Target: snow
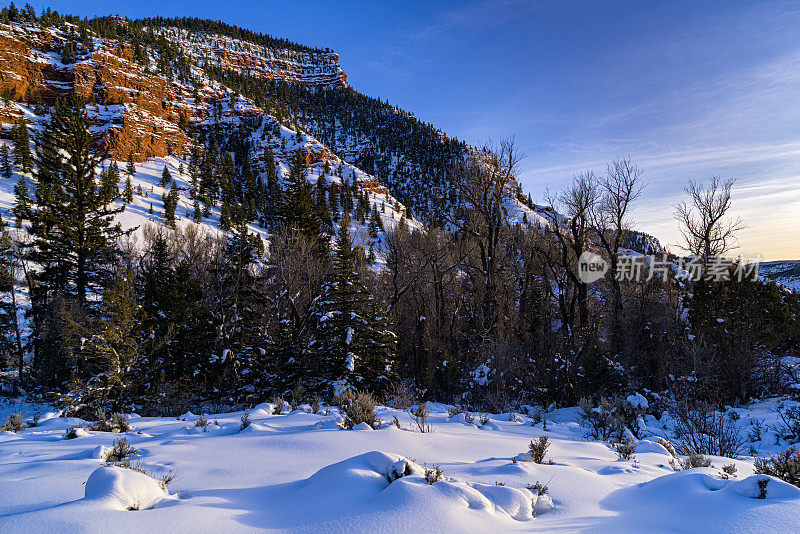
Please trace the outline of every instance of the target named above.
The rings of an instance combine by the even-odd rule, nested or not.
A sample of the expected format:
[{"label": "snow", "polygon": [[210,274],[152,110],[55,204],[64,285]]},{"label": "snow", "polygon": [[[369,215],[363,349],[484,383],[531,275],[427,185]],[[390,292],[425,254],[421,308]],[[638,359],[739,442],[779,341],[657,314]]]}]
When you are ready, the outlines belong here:
[{"label": "snow", "polygon": [[119,510],[144,510],[152,508],[168,495],[158,482],[145,474],[133,470],[115,466],[103,466],[92,472],[85,484],[85,499],[89,501],[96,501],[106,507]]},{"label": "snow", "polygon": [[[28,420],[35,411],[42,415],[38,425],[18,433],[0,434],[0,532],[255,532],[264,530],[298,532],[672,532],[797,532],[800,525],[800,489],[770,478],[765,499],[758,499],[758,481],[767,477],[753,474],[752,457],[735,460],[711,457],[714,467],[675,472],[669,465],[671,455],[657,440],[670,436],[671,418],[645,416],[647,437],[637,442],[636,461],[621,460],[608,444],[587,440],[574,407],[546,411],[547,432],[526,418],[507,413],[487,416],[485,425],[466,424],[464,413],[449,417],[448,406],[429,402],[431,433],[419,433],[407,411],[380,407],[377,415],[384,423],[372,429],[341,430],[338,409],[325,406],[318,414],[297,410],[274,416],[274,403],[263,403],[250,410],[251,426],[239,432],[241,412],[203,414],[210,423],[205,432],[193,424],[199,417],[190,412],[179,418],[132,417],[133,430],[125,435],[131,445],[141,451],[140,462],[155,474],[172,470],[177,475],[166,494],[156,481],[140,473],[117,467],[104,467],[99,457],[121,435],[84,430],[78,439],[62,439],[65,429],[85,421],[57,417],[57,410],[23,403],[0,404],[0,418],[18,410]],[[757,419],[774,426],[778,410],[797,403],[770,398],[735,410],[743,433]],[[530,463],[528,443],[546,434],[551,444],[546,457],[552,464]],[[753,445],[762,456],[786,449],[767,431]],[[430,485],[425,479],[425,469],[434,470],[437,465],[443,473],[441,480]],[[721,466],[734,463],[738,475],[722,480]],[[526,488],[538,481],[550,489],[543,497]],[[127,511],[132,502],[150,510]],[[392,425],[395,416],[402,428]]]}]

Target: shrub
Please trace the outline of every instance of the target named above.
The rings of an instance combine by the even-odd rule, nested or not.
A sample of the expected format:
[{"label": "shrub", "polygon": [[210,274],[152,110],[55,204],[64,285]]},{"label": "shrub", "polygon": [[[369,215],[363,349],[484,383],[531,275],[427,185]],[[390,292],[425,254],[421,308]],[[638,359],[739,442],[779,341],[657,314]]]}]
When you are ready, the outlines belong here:
[{"label": "shrub", "polygon": [[675,448],[671,442],[663,438],[660,438],[658,442],[668,451],[673,458],[677,458],[678,456],[677,452]]},{"label": "shrub", "polygon": [[63,439],[74,439],[78,437],[77,432],[78,429],[81,428],[80,425],[73,425],[72,427],[68,428],[65,432],[63,436]]},{"label": "shrub", "polygon": [[795,486],[800,487],[800,452],[794,445],[785,451],[769,458],[765,459],[756,459],[754,463],[756,474],[763,474],[772,476],[780,479]]},{"label": "shrub", "polygon": [[0,431],[8,431],[16,433],[24,430],[27,426],[23,420],[20,412],[15,412],[6,417],[3,423],[0,427]]},{"label": "shrub", "polygon": [[530,416],[531,418],[531,425],[534,426],[538,424],[542,423],[544,417],[544,413],[541,408],[537,407]]},{"label": "shrub", "polygon": [[755,419],[750,422],[750,430],[748,434],[748,440],[752,443],[754,443],[761,440],[763,435],[764,425],[764,421],[760,419]]},{"label": "shrub", "polygon": [[691,454],[685,459],[670,460],[669,465],[675,470],[686,470],[701,467],[713,467],[710,459],[706,458],[700,454]]},{"label": "shrub", "polygon": [[488,414],[483,413],[479,415],[479,422],[480,426],[482,426],[488,424],[490,420]]},{"label": "shrub", "polygon": [[722,467],[722,472],[721,476],[723,479],[727,479],[730,477],[736,477],[737,468],[735,464],[729,464]]},{"label": "shrub", "polygon": [[344,428],[351,429],[355,426],[363,422],[374,428],[377,426],[378,422],[375,411],[376,406],[376,402],[373,396],[366,392],[360,392],[348,389],[335,397],[334,402],[339,408],[344,418]]},{"label": "shrub", "polygon": [[675,408],[676,425],[674,430],[674,434],[678,444],[678,450],[684,454],[705,454],[737,458],[744,448],[744,441],[735,422],[728,415],[715,411],[710,405],[702,404],[692,408],[685,403],[678,403]]},{"label": "shrub", "polygon": [[578,404],[580,421],[581,426],[588,429],[588,437],[592,439],[601,440],[607,442],[615,441],[617,442],[622,441],[625,428],[622,418],[613,405],[606,398],[601,398],[599,405],[596,408],[593,403],[587,398],[581,398]]},{"label": "shrub", "polygon": [[210,424],[209,420],[207,419],[201,414],[195,422],[195,427],[200,427],[204,429]]},{"label": "shrub", "polygon": [[766,491],[769,480],[770,479],[763,479],[758,481],[759,493],[758,497],[757,498],[761,499],[765,499],[766,497],[767,492]]},{"label": "shrub", "polygon": [[443,476],[443,472],[438,466],[434,465],[432,469],[425,467],[424,470],[424,477],[426,482],[431,485],[441,480]]},{"label": "shrub", "polygon": [[274,404],[273,415],[281,415],[281,414],[284,409],[286,404],[283,398],[281,397],[277,397],[273,402]]},{"label": "shrub", "polygon": [[110,418],[107,418],[104,411],[100,410],[98,413],[98,420],[87,428],[90,430],[104,432],[121,433],[131,431],[131,428],[128,417],[119,413],[112,414]]},{"label": "shrub", "polygon": [[416,401],[416,396],[412,387],[404,382],[391,383],[385,399],[387,405],[396,409],[405,410],[412,406]]},{"label": "shrub", "polygon": [[291,404],[291,409],[292,411],[296,410],[299,405],[303,402],[307,394],[306,390],[302,383],[303,382],[298,381],[292,391]]},{"label": "shrub", "polygon": [[427,423],[429,415],[427,404],[423,402],[417,405],[413,410],[409,410],[409,414],[411,415],[415,422],[419,431],[422,433],[431,432],[431,427]]},{"label": "shrub", "polygon": [[526,488],[533,493],[535,493],[539,496],[546,495],[549,490],[548,486],[542,484],[537,480],[533,485],[527,484]]},{"label": "shrub", "polygon": [[246,411],[241,415],[240,432],[250,426],[251,423],[249,411]]},{"label": "shrub", "polygon": [[137,459],[125,461],[115,464],[115,465],[144,474],[157,481],[161,488],[166,491],[169,485],[178,476],[171,470],[165,473],[156,473],[153,468],[147,466]]},{"label": "shrub", "polygon": [[540,464],[544,463],[545,454],[550,444],[547,436],[542,436],[536,441],[531,441],[529,446],[531,461],[535,463]]},{"label": "shrub", "polygon": [[140,454],[139,450],[131,446],[127,441],[127,437],[122,437],[121,439],[115,440],[112,447],[105,454],[102,459],[105,462],[114,464],[129,463]]},{"label": "shrub", "polygon": [[781,423],[778,429],[781,435],[781,437],[790,443],[796,443],[800,442],[800,406],[793,406],[791,407],[779,412]]},{"label": "shrub", "polygon": [[637,446],[634,441],[629,439],[618,443],[614,444],[615,451],[620,459],[627,460],[631,460],[635,458],[635,454]]}]

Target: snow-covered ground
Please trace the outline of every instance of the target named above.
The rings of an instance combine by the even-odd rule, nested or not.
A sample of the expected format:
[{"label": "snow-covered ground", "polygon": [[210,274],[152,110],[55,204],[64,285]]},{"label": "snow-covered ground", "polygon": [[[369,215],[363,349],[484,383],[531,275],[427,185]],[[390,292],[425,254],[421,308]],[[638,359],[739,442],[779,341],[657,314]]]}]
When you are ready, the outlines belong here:
[{"label": "snow-covered ground", "polygon": [[[657,435],[669,435],[670,421],[647,418],[646,424],[652,436],[639,442],[635,460],[621,460],[608,444],[587,440],[574,408],[546,412],[547,429],[518,414],[493,415],[484,423],[466,424],[464,414],[449,417],[445,406],[430,404],[432,433],[420,433],[408,413],[384,407],[378,411],[384,424],[377,430],[341,430],[336,408],[313,414],[300,410],[274,415],[272,404],[259,405],[249,413],[253,424],[240,432],[241,412],[205,415],[210,424],[204,429],[195,425],[198,416],[188,414],[181,419],[132,417],[128,442],[141,451],[140,460],[156,474],[170,472],[177,475],[166,493],[152,480],[131,470],[103,466],[101,455],[121,435],[81,430],[77,439],[62,439],[64,431],[81,420],[54,417],[55,413],[28,404],[0,406],[0,418],[20,409],[27,419],[40,412],[39,425],[18,433],[0,432],[0,532],[208,532],[285,531],[312,532],[749,532],[800,532],[800,489],[774,479],[768,482],[766,499],[758,499],[758,481],[749,458],[734,460],[711,457],[714,466],[677,472],[669,466],[671,455],[657,440]],[[766,401],[738,411],[740,428],[745,430],[756,417],[770,423],[776,420],[778,401]],[[530,440],[546,434],[551,442],[544,465],[525,461]],[[760,455],[783,449],[769,430],[753,446]],[[443,479],[430,485],[425,480],[425,469],[441,468]],[[548,500],[525,488],[537,482],[549,487]],[[723,480],[721,467],[736,464],[736,476]],[[401,429],[392,423],[397,416]]]}]

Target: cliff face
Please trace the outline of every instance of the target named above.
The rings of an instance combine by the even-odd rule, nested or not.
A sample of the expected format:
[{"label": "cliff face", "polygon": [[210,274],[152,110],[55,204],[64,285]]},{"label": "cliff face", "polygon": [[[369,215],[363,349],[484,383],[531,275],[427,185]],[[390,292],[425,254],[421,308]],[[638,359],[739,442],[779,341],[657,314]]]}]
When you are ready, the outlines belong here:
[{"label": "cliff face", "polygon": [[[148,70],[135,62],[132,49],[113,40],[91,37],[93,51],[76,57],[70,63],[63,63],[61,51],[70,36],[61,29],[12,24],[0,26],[0,94],[11,101],[52,103],[56,98],[77,97],[97,106],[91,114],[97,128],[106,133],[106,141],[115,159],[124,160],[131,154],[135,161],[143,161],[150,157],[180,156],[185,154],[191,141],[185,132],[187,126],[200,123],[210,115],[215,101],[225,94],[224,88],[211,86],[196,90],[188,83],[183,84],[153,73],[158,70],[155,58],[150,57]],[[316,86],[346,86],[346,76],[339,65],[337,55],[331,52],[304,52],[292,50],[276,50],[223,36],[198,34],[172,28],[157,30],[178,47],[190,65],[194,76],[203,78],[200,66],[210,64],[262,77],[276,78]],[[6,126],[18,120],[19,112],[3,105],[0,109],[0,119]],[[242,115],[261,113],[258,109],[241,110]]]},{"label": "cliff face", "polygon": [[171,28],[163,31],[164,36],[169,40],[179,45],[182,51],[197,61],[199,65],[211,65],[220,66],[257,77],[274,78],[310,86],[324,87],[347,86],[347,76],[339,64],[339,55],[332,52],[310,52],[280,49],[272,49],[252,43],[224,36],[192,33],[185,30]]}]

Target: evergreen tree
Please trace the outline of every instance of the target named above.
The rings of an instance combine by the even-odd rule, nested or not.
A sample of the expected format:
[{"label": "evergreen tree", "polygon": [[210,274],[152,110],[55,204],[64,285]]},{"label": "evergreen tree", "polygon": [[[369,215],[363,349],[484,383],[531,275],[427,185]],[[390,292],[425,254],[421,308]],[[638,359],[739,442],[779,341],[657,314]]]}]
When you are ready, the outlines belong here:
[{"label": "evergreen tree", "polygon": [[37,189],[30,210],[32,245],[29,256],[32,261],[42,266],[42,271],[35,275],[42,290],[75,295],[80,305],[87,305],[87,293],[99,285],[106,252],[112,249],[117,239],[126,233],[114,221],[114,216],[121,212],[123,208],[113,208],[110,204],[116,197],[116,192],[97,185],[94,169],[105,159],[107,152],[96,147],[102,146],[100,135],[89,130],[90,122],[82,108],[59,101],[43,134],[49,137],[43,145],[60,148],[60,152],[53,154],[46,150],[42,151],[45,156],[37,161]]},{"label": "evergreen tree", "polygon": [[163,198],[165,224],[171,228],[176,228],[176,210],[178,202],[178,193],[176,188],[172,187],[169,192],[165,194]]},{"label": "evergreen tree", "polygon": [[283,191],[280,186],[276,170],[274,158],[271,149],[267,149],[265,152],[267,177],[266,203],[264,208],[265,216],[265,226],[269,229],[273,231],[279,227],[282,222],[281,217],[283,213],[284,196]]},{"label": "evergreen tree", "polygon": [[165,165],[162,174],[160,184],[161,187],[164,188],[169,184],[172,179],[171,175],[167,166],[168,165]]},{"label": "evergreen tree", "polygon": [[195,223],[200,224],[202,220],[201,212],[201,208],[198,200],[195,199],[194,202],[193,209],[192,218]]},{"label": "evergreen tree", "polygon": [[129,177],[133,177],[135,174],[136,170],[133,158],[133,154],[129,152],[127,160],[126,172]]},{"label": "evergreen tree", "polygon": [[130,177],[129,175],[126,179],[125,187],[123,193],[123,199],[128,203],[133,203],[133,189]]},{"label": "evergreen tree", "polygon": [[289,172],[288,183],[283,210],[283,219],[284,223],[296,228],[306,236],[314,238],[319,237],[321,232],[321,225],[318,217],[313,195],[313,188],[306,178],[307,171],[303,157],[302,152],[298,150]]},{"label": "evergreen tree", "polygon": [[13,172],[10,161],[9,154],[8,146],[3,144],[0,148],[0,174],[2,174],[3,178],[7,179],[11,178]]},{"label": "evergreen tree", "polygon": [[114,200],[119,197],[119,188],[120,174],[116,162],[112,161],[107,171],[101,172],[101,196]]},{"label": "evergreen tree", "polygon": [[14,163],[21,168],[22,172],[31,173],[33,165],[33,160],[30,149],[28,126],[24,117],[20,117],[12,133],[14,141]]},{"label": "evergreen tree", "polygon": [[373,296],[363,285],[357,269],[358,261],[357,251],[353,247],[350,235],[350,217],[345,213],[339,226],[331,279],[323,288],[315,316],[318,325],[310,345],[315,355],[313,362],[313,375],[319,378],[315,387],[325,390],[336,384],[341,387],[357,387],[379,393],[384,391],[394,376],[391,366],[396,351],[394,335],[388,330],[385,319],[379,316]]},{"label": "evergreen tree", "polygon": [[15,214],[17,228],[22,228],[22,221],[29,218],[29,213],[31,201],[25,177],[21,175],[20,176],[17,183],[14,187],[14,191],[16,199],[15,205],[12,212]]}]

